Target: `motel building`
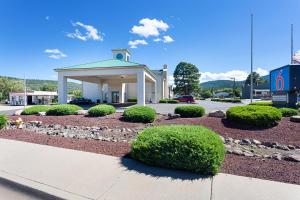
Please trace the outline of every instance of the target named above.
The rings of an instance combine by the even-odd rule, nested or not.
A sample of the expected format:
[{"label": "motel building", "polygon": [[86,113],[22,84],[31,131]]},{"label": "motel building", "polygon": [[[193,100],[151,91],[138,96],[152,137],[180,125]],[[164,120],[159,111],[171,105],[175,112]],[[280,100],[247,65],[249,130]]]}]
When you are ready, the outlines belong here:
[{"label": "motel building", "polygon": [[55,69],[58,74],[58,101],[61,105],[67,103],[67,79],[72,79],[82,81],[82,93],[84,98],[90,99],[94,102],[107,103],[124,103],[128,102],[128,99],[137,99],[137,105],[144,105],[147,103],[156,103],[162,98],[167,98],[169,94],[168,87],[167,65],[164,65],[162,70],[151,70],[146,65],[130,61],[131,53],[126,49],[112,49],[112,59],[95,62],[67,67]]}]

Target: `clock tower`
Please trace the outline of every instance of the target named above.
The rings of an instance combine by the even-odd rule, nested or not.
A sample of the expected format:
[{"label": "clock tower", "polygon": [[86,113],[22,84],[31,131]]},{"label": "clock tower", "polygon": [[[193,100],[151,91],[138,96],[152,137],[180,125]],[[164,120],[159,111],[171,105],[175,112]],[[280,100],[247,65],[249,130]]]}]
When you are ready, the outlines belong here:
[{"label": "clock tower", "polygon": [[112,50],[113,58],[114,59],[116,59],[124,61],[129,61],[131,54],[127,49],[114,49]]}]

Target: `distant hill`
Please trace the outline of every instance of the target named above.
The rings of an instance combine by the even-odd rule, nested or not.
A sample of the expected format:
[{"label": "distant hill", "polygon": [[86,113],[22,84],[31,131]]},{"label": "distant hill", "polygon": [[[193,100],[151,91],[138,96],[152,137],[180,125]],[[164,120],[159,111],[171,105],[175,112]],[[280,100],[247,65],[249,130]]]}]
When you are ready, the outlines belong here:
[{"label": "distant hill", "polygon": [[[232,88],[233,86],[233,81],[229,80],[217,80],[215,81],[210,81],[202,83],[200,83],[201,88],[204,89],[209,89],[213,88],[215,89]],[[245,81],[236,81],[236,87],[242,87]],[[260,77],[264,80],[267,80],[269,83],[269,75],[268,75]]]},{"label": "distant hill", "polygon": [[[31,79],[27,79],[26,81],[26,85],[28,89],[33,90],[41,90],[41,87],[44,85],[48,85],[53,86],[57,91],[58,82],[53,80],[43,80]],[[69,91],[76,90],[80,90],[81,88],[81,84],[72,82],[68,82],[67,86]],[[0,78],[6,78],[18,81],[23,81],[23,79],[12,77],[10,77],[0,76]]]}]

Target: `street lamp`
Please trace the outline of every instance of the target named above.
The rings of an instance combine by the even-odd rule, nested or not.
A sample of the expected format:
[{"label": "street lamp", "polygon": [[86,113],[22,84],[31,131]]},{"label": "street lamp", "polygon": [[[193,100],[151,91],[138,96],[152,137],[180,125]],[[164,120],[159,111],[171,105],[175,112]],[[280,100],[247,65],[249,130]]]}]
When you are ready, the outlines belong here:
[{"label": "street lamp", "polygon": [[235,98],[235,92],[234,94],[235,90],[235,78],[231,78],[229,79],[233,80],[233,91],[232,89],[233,93],[233,98]]}]

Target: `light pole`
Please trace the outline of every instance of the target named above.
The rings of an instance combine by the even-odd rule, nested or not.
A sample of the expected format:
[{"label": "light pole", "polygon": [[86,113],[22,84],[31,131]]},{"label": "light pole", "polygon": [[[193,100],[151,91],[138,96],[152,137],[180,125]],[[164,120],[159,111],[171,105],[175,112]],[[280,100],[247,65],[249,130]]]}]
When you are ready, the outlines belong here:
[{"label": "light pole", "polygon": [[251,69],[250,80],[251,78],[250,85],[250,94],[251,104],[253,100],[253,14],[251,14],[251,43],[250,41],[251,45]]},{"label": "light pole", "polygon": [[233,81],[233,100],[235,97],[235,78],[231,78]]}]

